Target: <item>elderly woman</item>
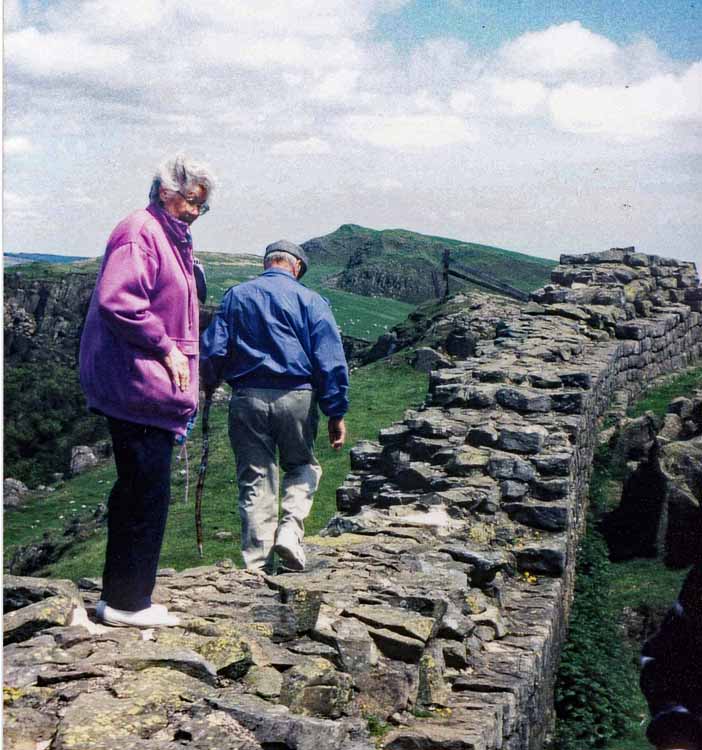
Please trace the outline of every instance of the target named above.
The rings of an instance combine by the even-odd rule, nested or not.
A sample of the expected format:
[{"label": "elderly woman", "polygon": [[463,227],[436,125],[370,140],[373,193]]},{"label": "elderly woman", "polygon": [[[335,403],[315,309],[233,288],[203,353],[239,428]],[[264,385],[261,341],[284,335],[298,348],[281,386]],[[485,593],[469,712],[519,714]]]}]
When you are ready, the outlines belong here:
[{"label": "elderly woman", "polygon": [[101,601],[96,608],[98,619],[109,625],[147,627],[177,625],[179,619],[151,600],[170,501],[170,473],[174,438],[186,435],[187,425],[196,412],[198,397],[198,290],[190,230],[191,224],[208,210],[208,201],[215,183],[208,168],[181,155],[162,163],[153,180],[148,208],[134,212],[119,223],[110,236],[85,323],[80,350],[80,379],[90,409],[107,416],[118,476],[108,500],[108,535]]}]

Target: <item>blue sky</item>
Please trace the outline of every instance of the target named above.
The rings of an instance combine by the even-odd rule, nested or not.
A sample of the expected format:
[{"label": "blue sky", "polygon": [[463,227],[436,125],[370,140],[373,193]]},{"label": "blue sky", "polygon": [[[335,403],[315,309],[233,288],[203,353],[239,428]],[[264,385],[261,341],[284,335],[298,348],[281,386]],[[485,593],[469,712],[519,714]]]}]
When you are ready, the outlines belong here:
[{"label": "blue sky", "polygon": [[560,254],[634,245],[641,251],[702,261],[702,68],[700,6],[692,3],[531,3],[446,0],[259,0],[255,3],[226,0],[58,0],[46,2],[5,0],[4,249],[99,256],[112,227],[128,212],[143,206],[153,171],[161,160],[179,150],[210,163],[220,179],[210,213],[193,227],[197,248],[212,251],[261,252],[268,243],[283,237],[299,242],[331,232],[344,222],[382,228],[398,227],[555,258]]},{"label": "blue sky", "polygon": [[644,33],[678,60],[698,60],[702,52],[702,0],[644,2],[639,0],[577,2],[570,0],[555,2],[520,2],[515,0],[415,0],[398,10],[381,17],[377,26],[378,35],[406,47],[428,38],[452,36],[465,40],[478,49],[489,50],[524,32],[577,20],[594,32],[608,37],[619,44],[624,44]]}]

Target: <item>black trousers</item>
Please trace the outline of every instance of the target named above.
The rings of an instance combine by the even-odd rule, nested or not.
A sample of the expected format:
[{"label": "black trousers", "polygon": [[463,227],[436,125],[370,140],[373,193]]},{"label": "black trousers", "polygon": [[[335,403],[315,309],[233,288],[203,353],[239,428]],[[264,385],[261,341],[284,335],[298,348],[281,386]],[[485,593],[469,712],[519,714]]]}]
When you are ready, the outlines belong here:
[{"label": "black trousers", "polygon": [[114,608],[132,611],[150,607],[170,501],[170,477],[174,434],[156,427],[141,425],[108,417],[118,478],[113,487],[108,502],[108,536],[103,580],[102,599]]}]

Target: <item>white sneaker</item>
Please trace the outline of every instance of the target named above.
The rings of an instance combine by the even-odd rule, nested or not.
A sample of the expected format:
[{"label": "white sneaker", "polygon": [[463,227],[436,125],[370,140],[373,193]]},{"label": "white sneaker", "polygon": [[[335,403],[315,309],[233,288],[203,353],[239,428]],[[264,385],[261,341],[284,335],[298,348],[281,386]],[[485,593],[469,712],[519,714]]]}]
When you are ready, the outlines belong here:
[{"label": "white sneaker", "polygon": [[304,571],[306,563],[306,556],[297,531],[292,525],[287,524],[278,528],[273,551],[278,555],[285,566],[290,569],[296,571]]},{"label": "white sneaker", "polygon": [[104,600],[99,600],[96,606],[96,617],[104,624],[119,627],[141,627],[145,628],[177,626],[180,622],[178,617],[170,613],[164,605],[158,604],[153,604],[149,607],[138,611],[129,611],[116,609],[109,606]]}]

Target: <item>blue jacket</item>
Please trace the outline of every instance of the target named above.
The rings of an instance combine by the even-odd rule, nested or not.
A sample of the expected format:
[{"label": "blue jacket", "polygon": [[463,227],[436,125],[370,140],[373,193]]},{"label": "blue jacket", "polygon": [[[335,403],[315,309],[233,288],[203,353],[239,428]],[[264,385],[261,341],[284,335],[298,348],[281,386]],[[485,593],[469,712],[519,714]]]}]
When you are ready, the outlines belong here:
[{"label": "blue jacket", "polygon": [[224,378],[233,388],[247,387],[294,389],[314,389],[322,412],[329,417],[342,417],[348,409],[348,370],[340,335],[329,305],[316,293],[303,286],[290,273],[273,267],[255,279],[230,288],[225,294],[218,311],[201,338],[200,356],[202,380],[205,387],[214,387]]}]

